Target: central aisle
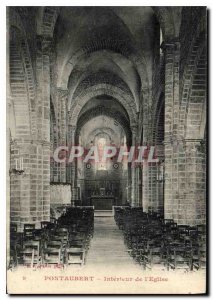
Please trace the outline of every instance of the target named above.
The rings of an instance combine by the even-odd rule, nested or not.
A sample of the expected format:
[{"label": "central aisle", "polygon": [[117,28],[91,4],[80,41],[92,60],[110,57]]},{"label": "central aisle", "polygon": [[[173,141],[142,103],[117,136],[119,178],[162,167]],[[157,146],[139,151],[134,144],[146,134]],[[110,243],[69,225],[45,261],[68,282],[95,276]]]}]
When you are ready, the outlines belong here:
[{"label": "central aisle", "polygon": [[114,220],[114,217],[110,216],[99,216],[101,217],[96,216],[94,219],[94,235],[91,242],[90,248],[87,255],[86,262],[86,267],[90,267],[95,266],[105,267],[109,269],[117,267],[124,269],[129,268],[133,271],[132,269],[139,270],[140,268],[129,255],[125,246],[122,231],[119,230]]}]

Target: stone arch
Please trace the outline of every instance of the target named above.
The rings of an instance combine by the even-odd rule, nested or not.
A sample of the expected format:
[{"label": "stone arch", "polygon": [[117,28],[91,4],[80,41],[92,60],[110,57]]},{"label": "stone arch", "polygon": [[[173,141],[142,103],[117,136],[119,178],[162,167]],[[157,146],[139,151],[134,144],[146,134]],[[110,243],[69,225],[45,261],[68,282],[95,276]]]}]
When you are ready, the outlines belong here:
[{"label": "stone arch", "polygon": [[181,17],[181,7],[168,7],[159,6],[155,7],[152,7],[153,10],[160,24],[160,28],[161,27],[164,39],[170,39],[178,36],[179,34],[180,25]]},{"label": "stone arch", "polygon": [[[149,87],[149,82],[148,75],[146,69],[146,59],[139,54],[137,50],[131,51],[123,41],[113,40],[108,40],[102,41],[96,41],[90,45],[86,45],[83,49],[79,49],[72,57],[68,57],[62,66],[63,71],[58,75],[57,85],[67,89],[68,79],[76,63],[80,58],[82,56],[86,54],[90,54],[97,51],[101,49],[109,50],[119,54],[119,51],[123,55],[133,61],[138,70],[143,83],[143,88]],[[163,32],[164,38],[171,38],[175,36],[178,36],[181,17],[181,8],[177,7],[172,8],[166,7],[152,7],[153,10],[159,22]],[[56,7],[43,7],[39,14],[40,15],[37,22],[41,24],[40,27],[42,28],[41,32],[45,35],[52,36],[54,32],[56,21],[60,13],[60,9]]]},{"label": "stone arch", "polygon": [[[134,98],[129,88],[125,82],[118,76],[115,73],[103,70],[98,71],[100,72],[91,73],[83,80],[80,83],[75,90],[73,95],[72,100],[75,101],[75,98],[79,96],[82,92],[83,91],[88,88],[95,85],[102,84],[112,85],[116,86],[122,90],[130,97]],[[137,105],[137,103],[134,104]]]},{"label": "stone arch", "polygon": [[[175,20],[174,13],[180,13],[181,8],[175,7],[161,7],[153,6],[152,8],[161,25],[161,27],[165,36],[173,36],[177,34],[177,30],[175,27]],[[46,7],[41,7],[39,12],[38,13],[37,23],[39,24],[39,28],[42,28],[42,31],[46,33],[47,35],[52,36],[53,36],[54,29],[57,18],[58,17],[60,12],[60,8],[51,6],[44,6]],[[176,10],[173,14],[172,10]],[[37,31],[40,32],[40,30]]]},{"label": "stone arch", "polygon": [[[182,77],[182,82],[180,98],[180,126],[179,128],[180,136],[185,137],[187,136],[187,121],[190,117],[189,111],[193,102],[191,98],[196,97],[196,93],[200,100],[196,100],[198,106],[199,103],[203,102],[203,106],[199,108],[201,112],[197,117],[198,119],[193,121],[194,124],[200,117],[202,113],[206,110],[205,106],[206,98],[206,74],[207,76],[206,55],[207,57],[206,48],[205,33],[203,32],[200,33],[200,29],[199,29],[194,39],[190,48],[190,52],[185,63],[185,66]],[[201,68],[201,74],[197,73]],[[200,66],[201,63],[204,66]],[[195,126],[194,128],[191,130],[195,130]],[[194,116],[191,118],[195,118]],[[200,122],[201,125],[201,119]]]},{"label": "stone arch", "polygon": [[88,140],[92,139],[89,137],[93,136],[95,137],[101,134],[102,133],[106,134],[109,137],[114,134],[116,133],[110,128],[108,127],[104,127],[100,129],[101,128],[98,128],[94,129],[90,134],[89,133]]},{"label": "stone arch", "polygon": [[165,110],[164,112],[165,105],[165,101],[164,94],[165,93],[161,92],[157,101],[153,116],[154,116],[153,121],[153,142],[157,145],[162,144],[164,140],[164,116]]},{"label": "stone arch", "polygon": [[[193,67],[194,67],[196,63],[193,66],[193,60],[195,63],[198,58],[200,51],[202,51],[202,47],[204,46],[205,36],[206,17],[200,9],[185,7],[182,12],[182,21],[180,31],[180,41],[181,45],[180,52],[180,89],[181,101],[186,94],[186,90],[188,92],[190,88],[188,84],[190,78],[191,78],[194,71]],[[189,9],[191,12],[190,14]],[[193,24],[193,26],[190,25]]]},{"label": "stone arch", "polygon": [[77,122],[76,135],[76,139],[77,139],[80,133],[81,128],[89,121],[94,118],[102,115],[107,116],[112,118],[120,124],[123,128],[125,132],[128,139],[129,140],[131,136],[131,131],[129,122],[123,115],[123,114],[118,111],[116,112],[109,108],[107,108],[101,105],[100,105],[95,108],[92,108],[87,111],[80,116]]},{"label": "stone arch", "polygon": [[195,135],[201,139],[205,138],[204,137],[204,128],[203,124],[205,124],[206,118],[206,87],[207,81],[206,83],[207,78],[206,53],[206,49],[205,47],[200,55],[196,65],[195,72],[193,75],[189,97],[186,105],[185,116],[185,138],[191,138]]},{"label": "stone arch", "polygon": [[12,99],[9,99],[9,123],[8,121],[9,127],[10,137],[10,141],[13,141],[16,137],[16,120],[15,115],[14,104]]},{"label": "stone arch", "polygon": [[11,28],[12,26],[18,29],[22,35],[26,36],[26,34],[24,26],[21,20],[21,18],[17,11],[16,13],[16,11],[15,8],[11,7],[9,9],[9,24]]},{"label": "stone arch", "polygon": [[60,8],[58,7],[50,6],[46,6],[38,9],[37,18],[37,32],[39,35],[43,35],[49,37],[53,37],[55,26],[60,10]]},{"label": "stone arch", "polygon": [[[62,7],[59,17],[64,20],[64,24],[57,24],[55,32],[57,37],[57,28],[63,31],[63,36],[64,40],[62,40],[64,53],[59,59],[59,69],[61,69],[58,73],[58,80],[57,85],[64,88],[67,88],[68,79],[75,65],[81,58],[85,54],[89,55],[100,50],[108,50],[112,52],[120,54],[132,61],[139,71],[140,76],[144,86],[149,86],[149,82],[151,79],[147,70],[147,63],[145,53],[143,53],[134,39],[131,31],[123,19],[110,8],[106,8],[99,13],[100,8],[96,7],[88,7],[86,8],[70,9],[70,13],[66,12]],[[81,12],[81,16],[84,24],[89,24],[89,26],[82,26],[79,23],[78,37],[75,36],[71,39],[68,33],[69,27],[73,28],[70,18],[72,15],[74,20],[77,12]],[[111,22],[105,24],[104,20],[107,16]],[[91,17],[95,19],[91,23]],[[113,31],[113,25],[117,29]],[[79,19],[75,20],[78,24]],[[82,42],[78,43],[80,39]]]},{"label": "stone arch", "polygon": [[[148,88],[149,84],[148,76],[146,72],[146,60],[137,53],[131,54],[127,46],[120,41],[116,40],[114,41],[110,40],[106,41],[96,41],[96,42],[86,46],[84,49],[80,49],[70,58],[64,64],[62,73],[58,77],[58,86],[65,87],[67,88],[67,84],[69,76],[75,64],[83,54],[87,53],[91,53],[100,49],[109,49],[116,52],[120,49],[124,55],[132,60],[138,68],[140,74],[143,79],[143,86]],[[152,7],[153,10],[160,24],[165,38],[170,38],[178,35],[179,31],[178,30],[181,8],[176,7],[172,8],[166,7]],[[48,7],[43,7],[39,10],[37,19],[38,29],[38,33],[48,36],[52,37],[54,33],[55,25],[58,17],[60,13],[60,8],[56,7],[50,7],[46,6]],[[63,78],[67,78],[64,80],[67,82],[63,82]]]},{"label": "stone arch", "polygon": [[100,83],[106,83],[116,85],[122,89],[128,94],[133,97],[138,111],[140,103],[139,98],[141,86],[140,77],[134,65],[128,59],[121,55],[117,54],[105,50],[101,50],[93,53],[91,55],[82,57],[70,74],[68,85],[69,90],[69,94],[68,98],[72,99],[83,84],[85,89],[88,85],[92,85]]},{"label": "stone arch", "polygon": [[61,69],[63,69],[62,70],[58,77],[58,86],[68,87],[67,86],[69,77],[73,69],[76,64],[83,56],[88,55],[94,52],[102,50],[107,50],[122,55],[131,61],[132,61],[136,68],[140,76],[142,83],[143,87],[149,87],[149,81],[147,72],[146,61],[136,53],[130,53],[122,43],[117,41],[110,41],[108,40],[104,43],[98,42],[94,45],[89,45],[85,48],[84,49],[80,49],[70,58],[69,58],[67,62],[65,62]]},{"label": "stone arch", "polygon": [[52,146],[57,146],[57,122],[55,112],[54,106],[51,98],[50,101],[50,139]]},{"label": "stone arch", "polygon": [[32,105],[29,98],[29,87],[27,79],[27,71],[25,68],[25,61],[23,57],[22,45],[19,31],[16,27],[11,27],[10,30],[10,85],[11,95],[14,105],[14,110],[16,121],[16,132],[17,138],[23,138],[30,139],[32,131],[32,117],[31,113]]},{"label": "stone arch", "polygon": [[[25,81],[25,91],[26,95],[25,96],[28,100],[29,111],[30,115],[29,128],[31,127],[31,131],[32,135],[36,136],[36,105],[35,78],[32,64],[32,60],[28,43],[27,41],[26,32],[20,16],[18,12],[14,8],[10,8],[9,13],[9,22],[10,28],[9,26],[10,40],[10,58],[12,58],[11,65],[10,63],[10,68],[19,66],[23,70],[18,71],[24,75],[23,81]],[[21,86],[19,81],[19,84],[15,76],[14,71],[11,70],[10,75],[10,82],[15,81],[11,85],[11,93],[13,94],[21,91]],[[20,61],[14,59],[14,55],[18,57],[18,52]],[[22,93],[24,90],[24,88],[22,88]],[[16,107],[16,103],[14,101],[15,105]],[[14,64],[12,63],[14,60]]]},{"label": "stone arch", "polygon": [[131,125],[136,124],[136,110],[134,102],[134,99],[131,98],[126,96],[126,95],[123,91],[118,88],[114,86],[104,84],[100,84],[85,90],[84,93],[75,98],[75,102],[72,103],[70,107],[68,105],[70,112],[70,124],[75,126],[77,123],[78,117],[80,112],[83,107],[91,98],[102,95],[106,95],[111,96],[115,98],[121,103],[128,113],[129,115]]},{"label": "stone arch", "polygon": [[[53,155],[54,152],[57,147],[58,143],[58,130],[56,117],[53,103],[51,97],[50,99],[50,141],[51,147],[50,149]],[[52,159],[51,158],[50,165],[50,181],[53,182],[54,182],[55,175],[57,175],[57,169],[58,167],[56,162]]]}]

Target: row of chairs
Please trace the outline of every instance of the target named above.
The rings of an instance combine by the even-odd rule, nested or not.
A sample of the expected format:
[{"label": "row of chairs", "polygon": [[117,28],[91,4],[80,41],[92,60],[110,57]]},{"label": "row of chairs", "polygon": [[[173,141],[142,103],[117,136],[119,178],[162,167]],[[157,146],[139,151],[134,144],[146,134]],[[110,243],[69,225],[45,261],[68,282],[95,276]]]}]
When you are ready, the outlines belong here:
[{"label": "row of chairs", "polygon": [[41,229],[35,229],[35,224],[25,224],[23,233],[18,233],[16,226],[11,225],[10,240],[11,258],[10,266],[23,265],[32,265],[30,266],[38,265],[55,264],[60,265],[79,264],[83,265],[85,262],[85,258],[90,245],[90,241],[93,235],[94,215],[94,210],[91,208],[81,208],[67,207],[62,216],[57,219],[52,220],[52,222],[41,222]]},{"label": "row of chairs", "polygon": [[146,269],[158,265],[168,268],[166,270],[175,269],[196,270],[201,269],[206,267],[206,230],[205,225],[194,226],[182,225],[178,225],[171,219],[164,219],[163,216],[157,213],[145,213],[142,208],[124,208],[120,207],[115,209],[115,214],[114,214],[116,223],[123,232],[124,236],[124,240],[128,248],[129,254]]}]

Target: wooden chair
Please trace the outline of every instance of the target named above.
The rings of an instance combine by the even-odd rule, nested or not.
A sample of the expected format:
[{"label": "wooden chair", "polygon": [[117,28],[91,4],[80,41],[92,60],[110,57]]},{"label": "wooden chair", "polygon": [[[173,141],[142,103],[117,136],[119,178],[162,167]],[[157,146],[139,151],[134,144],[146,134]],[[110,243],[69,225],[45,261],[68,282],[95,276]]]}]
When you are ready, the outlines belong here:
[{"label": "wooden chair", "polygon": [[41,224],[41,229],[47,229],[48,227],[52,227],[52,224],[54,227],[54,224],[50,222],[46,221],[42,221]]},{"label": "wooden chair", "polygon": [[162,264],[163,263],[162,248],[161,246],[157,246],[159,247],[154,247],[150,248],[145,252],[143,253],[142,258],[142,263],[145,269],[147,268],[152,269],[153,265],[160,264]]},{"label": "wooden chair", "polygon": [[196,252],[193,253],[192,260],[192,269],[194,268],[198,270],[199,269],[205,269],[206,267],[206,246],[207,245],[203,244],[201,245],[200,245]]},{"label": "wooden chair", "polygon": [[68,243],[69,239],[69,232],[67,228],[57,228],[55,231],[54,235],[54,239],[61,240],[61,241],[64,246]]},{"label": "wooden chair", "polygon": [[23,249],[21,252],[21,258],[19,262],[22,264],[30,265],[32,267],[35,265],[33,264],[37,264],[41,263],[40,248],[40,242],[36,240],[29,240],[23,242]]},{"label": "wooden chair", "polygon": [[24,224],[24,239],[33,238],[33,233],[35,229],[35,224]]},{"label": "wooden chair", "polygon": [[42,258],[43,263],[50,264],[61,264],[62,262],[62,257],[63,259],[62,252],[62,245],[61,241],[53,240],[55,241],[48,241],[46,244],[46,246],[43,251]]},{"label": "wooden chair", "polygon": [[187,256],[186,249],[183,247],[178,247],[176,246],[175,248],[169,249],[167,259],[167,267],[168,271],[170,267],[172,269],[174,270],[179,269],[184,269],[188,271],[190,270],[190,259],[188,254]]},{"label": "wooden chair", "polygon": [[65,249],[65,261],[66,265],[75,264],[80,264],[81,266],[84,265],[85,261],[85,250],[80,246],[74,246]]}]

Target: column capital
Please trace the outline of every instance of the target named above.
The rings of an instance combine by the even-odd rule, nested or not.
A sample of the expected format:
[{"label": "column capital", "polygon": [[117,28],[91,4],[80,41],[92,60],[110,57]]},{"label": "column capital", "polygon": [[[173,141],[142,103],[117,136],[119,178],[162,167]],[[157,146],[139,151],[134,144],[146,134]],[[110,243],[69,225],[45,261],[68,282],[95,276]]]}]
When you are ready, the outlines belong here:
[{"label": "column capital", "polygon": [[170,144],[175,145],[184,144],[185,141],[183,136],[175,134],[172,132],[167,132],[169,133],[165,134],[165,138],[164,142],[165,146],[166,144]]},{"label": "column capital", "polygon": [[76,125],[68,125],[69,130],[73,132],[75,132],[75,131],[77,127]]},{"label": "column capital", "polygon": [[37,35],[36,38],[37,50],[42,52],[44,54],[50,54],[52,52],[53,46],[53,39],[51,37],[42,35]]},{"label": "column capital", "polygon": [[138,125],[134,124],[130,126],[132,127],[131,128],[132,134],[136,134],[138,129]]},{"label": "column capital", "polygon": [[206,141],[202,139],[186,139],[184,140],[185,146],[188,150],[189,149],[200,152],[201,153],[205,153],[206,149]]},{"label": "column capital", "polygon": [[160,44],[160,48],[161,48],[163,52],[170,51],[175,51],[180,49],[180,43],[179,39],[169,39],[171,40],[167,40],[163,41],[161,45]]},{"label": "column capital", "polygon": [[146,86],[141,88],[141,94],[143,95],[143,99],[144,97],[145,99],[150,97],[151,91],[152,90],[151,86]]},{"label": "column capital", "polygon": [[57,87],[57,93],[59,98],[64,98],[68,96],[68,91],[69,93],[68,89],[60,88],[62,87]]}]

